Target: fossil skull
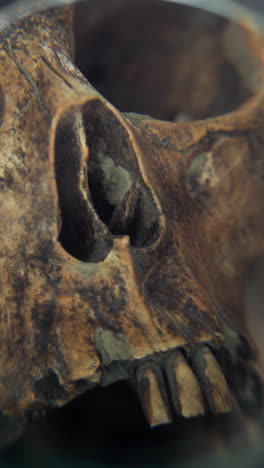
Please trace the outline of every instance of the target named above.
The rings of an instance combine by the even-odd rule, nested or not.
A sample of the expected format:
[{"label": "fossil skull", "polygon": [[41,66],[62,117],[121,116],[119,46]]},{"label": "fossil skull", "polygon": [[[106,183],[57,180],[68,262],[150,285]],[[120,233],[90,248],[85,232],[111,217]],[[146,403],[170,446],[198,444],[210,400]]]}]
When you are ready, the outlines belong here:
[{"label": "fossil skull", "polygon": [[[89,2],[89,16],[78,20],[87,22],[87,67],[104,52],[114,71],[121,61],[114,47],[110,49],[110,38],[125,51],[124,80],[119,83],[114,74],[110,84],[101,84],[101,94],[76,67],[83,59],[77,47],[74,53],[73,8],[66,6],[28,17],[2,31],[0,41],[0,122],[0,311],[1,323],[0,346],[0,408],[4,414],[19,420],[46,406],[60,406],[94,386],[105,386],[122,379],[135,379],[146,416],[151,426],[169,422],[177,415],[186,417],[231,411],[234,397],[241,403],[251,397],[258,379],[255,369],[255,353],[244,318],[243,288],[245,271],[250,261],[264,249],[264,218],[261,204],[264,194],[263,82],[264,78],[263,39],[250,23],[241,26],[222,20],[216,29],[200,12],[193,13],[196,25],[186,34],[187,18],[179,33],[181,47],[175,46],[175,16],[170,28],[169,13],[164,24],[165,37],[153,27],[142,33],[151,50],[151,34],[161,37],[164,57],[171,67],[161,82],[163,62],[151,61],[151,55],[134,55],[125,44],[125,36],[131,34],[139,2],[124,2],[112,1],[110,10],[105,1]],[[141,113],[120,112],[115,95],[123,93],[128,87]],[[221,79],[228,68],[237,79],[234,89],[239,87],[233,103]],[[94,40],[106,33],[105,51],[95,47]],[[140,2],[153,7],[153,16],[160,8],[160,1]],[[131,31],[122,20],[131,8]],[[190,41],[189,47],[182,39],[185,33]],[[112,17],[111,33],[106,27]],[[124,97],[124,110],[130,110]],[[136,43],[135,34],[129,45]]]}]

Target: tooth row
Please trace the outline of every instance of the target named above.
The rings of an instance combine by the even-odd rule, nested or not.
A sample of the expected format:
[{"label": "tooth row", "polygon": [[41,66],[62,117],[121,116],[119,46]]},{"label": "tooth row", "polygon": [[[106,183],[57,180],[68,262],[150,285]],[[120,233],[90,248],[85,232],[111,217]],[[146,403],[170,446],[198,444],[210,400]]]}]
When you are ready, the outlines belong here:
[{"label": "tooth row", "polygon": [[172,422],[173,415],[180,416],[187,418],[204,415],[206,412],[217,413],[226,413],[232,411],[232,402],[230,392],[225,378],[215,358],[210,349],[206,346],[199,346],[188,363],[182,352],[178,350],[171,354],[162,367],[154,361],[149,361],[140,366],[137,372],[137,379],[138,389],[145,416],[150,426],[152,427]]}]

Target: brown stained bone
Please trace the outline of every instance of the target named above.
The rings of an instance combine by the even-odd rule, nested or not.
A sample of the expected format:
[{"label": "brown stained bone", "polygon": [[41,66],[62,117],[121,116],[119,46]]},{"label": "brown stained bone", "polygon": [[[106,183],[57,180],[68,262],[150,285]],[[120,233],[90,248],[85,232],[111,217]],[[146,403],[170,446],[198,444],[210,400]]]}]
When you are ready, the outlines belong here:
[{"label": "brown stained bone", "polygon": [[[163,405],[156,372],[144,366],[150,360],[165,373],[164,362],[171,353],[180,348],[191,362],[198,345],[209,345],[215,355],[199,351],[192,363],[211,412],[231,411],[228,386],[240,405],[261,403],[262,388],[256,369],[256,354],[245,323],[243,297],[245,273],[251,260],[264,250],[264,219],[262,207],[264,192],[263,86],[264,72],[262,36],[250,25],[240,26],[221,21],[211,29],[209,17],[176,9],[181,18],[185,18],[185,28],[173,36],[175,22],[165,23],[174,11],[164,17],[158,14],[161,3],[154,1],[152,13],[161,26],[160,34],[155,28],[155,37],[168,60],[170,73],[162,73],[158,82],[144,82],[154,76],[143,57],[153,49],[151,24],[142,30],[144,50],[139,71],[133,32],[138,13],[138,2],[128,2],[125,17],[131,19],[130,28],[110,28],[114,35],[107,59],[111,58],[117,43],[125,47],[126,30],[130,52],[120,72],[119,99],[124,95],[124,88],[132,91],[139,75],[135,104],[140,111],[148,112],[148,102],[153,102],[152,115],[173,120],[182,113],[202,120],[169,122],[134,113],[122,113],[92,86],[74,64],[72,8],[64,7],[26,18],[2,32],[0,39],[1,95],[0,162],[0,318],[0,408],[4,414],[21,421],[47,407],[61,406],[93,386],[106,386],[142,371],[148,383],[151,404],[146,411],[151,425],[169,421],[171,416]],[[99,58],[94,42],[111,22],[122,25],[124,18],[123,2],[111,2],[112,18],[105,2],[89,2],[87,55],[89,64],[82,65],[77,36],[75,60],[90,71],[95,55]],[[168,382],[177,378],[183,389],[191,381],[188,395],[196,395],[197,405],[181,389],[178,396],[182,415],[189,416],[202,412],[197,381],[181,356],[175,367],[170,366]],[[241,89],[231,107],[219,74],[224,75],[227,69],[236,80],[232,90]],[[209,72],[190,73],[206,43]],[[189,30],[192,53],[186,58],[177,45],[183,43]],[[123,110],[129,111],[129,98],[125,95]],[[187,97],[192,88],[194,94],[190,104]],[[210,76],[210,93],[204,80]],[[239,44],[239,51],[231,48],[232,44]]]}]

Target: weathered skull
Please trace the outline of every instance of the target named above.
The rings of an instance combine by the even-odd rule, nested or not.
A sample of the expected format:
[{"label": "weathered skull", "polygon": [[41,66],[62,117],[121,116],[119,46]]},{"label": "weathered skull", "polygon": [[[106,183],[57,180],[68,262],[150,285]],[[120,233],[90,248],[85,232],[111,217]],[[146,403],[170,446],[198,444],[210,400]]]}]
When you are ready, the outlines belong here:
[{"label": "weathered skull", "polygon": [[[0,55],[0,152],[0,286],[1,335],[0,408],[5,415],[21,420],[49,406],[62,405],[94,386],[105,386],[122,379],[135,379],[146,416],[151,426],[169,422],[177,415],[186,417],[231,411],[234,396],[241,405],[260,397],[255,369],[255,352],[249,338],[244,316],[244,275],[249,262],[264,249],[264,218],[261,204],[264,194],[263,84],[264,80],[263,39],[251,25],[240,26],[195,10],[169,4],[160,9],[161,2],[156,0],[116,2],[89,2],[88,6],[79,6],[77,32],[73,33],[73,7],[63,7],[26,18],[2,32]],[[122,113],[100,94],[77,68],[76,63],[98,89],[123,111],[137,111],[141,113]],[[78,49],[78,40],[86,43],[86,48]],[[74,60],[74,35],[77,42]],[[147,19],[151,11],[153,21]]]}]

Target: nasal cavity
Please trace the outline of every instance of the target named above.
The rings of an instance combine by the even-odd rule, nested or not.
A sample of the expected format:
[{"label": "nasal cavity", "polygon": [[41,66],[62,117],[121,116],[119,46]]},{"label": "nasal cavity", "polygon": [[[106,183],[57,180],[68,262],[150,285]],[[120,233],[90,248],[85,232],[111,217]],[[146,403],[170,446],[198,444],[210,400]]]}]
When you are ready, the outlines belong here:
[{"label": "nasal cavity", "polygon": [[75,258],[82,261],[90,261],[95,262],[104,260],[112,247],[112,237],[106,227],[99,219],[95,212],[92,204],[89,198],[89,190],[87,184],[87,175],[86,146],[81,109],[73,108],[68,111],[62,118],[59,123],[56,130],[55,159],[55,166],[60,218],[59,227],[59,235],[58,239],[64,249]]},{"label": "nasal cavity", "polygon": [[145,247],[151,245],[158,237],[160,230],[160,217],[152,195],[141,176],[136,156],[126,129],[119,118],[99,100],[95,100],[86,104],[83,112],[87,142],[89,149],[88,172],[88,186],[94,207],[99,217],[114,236],[129,235],[132,246],[139,247]]}]

